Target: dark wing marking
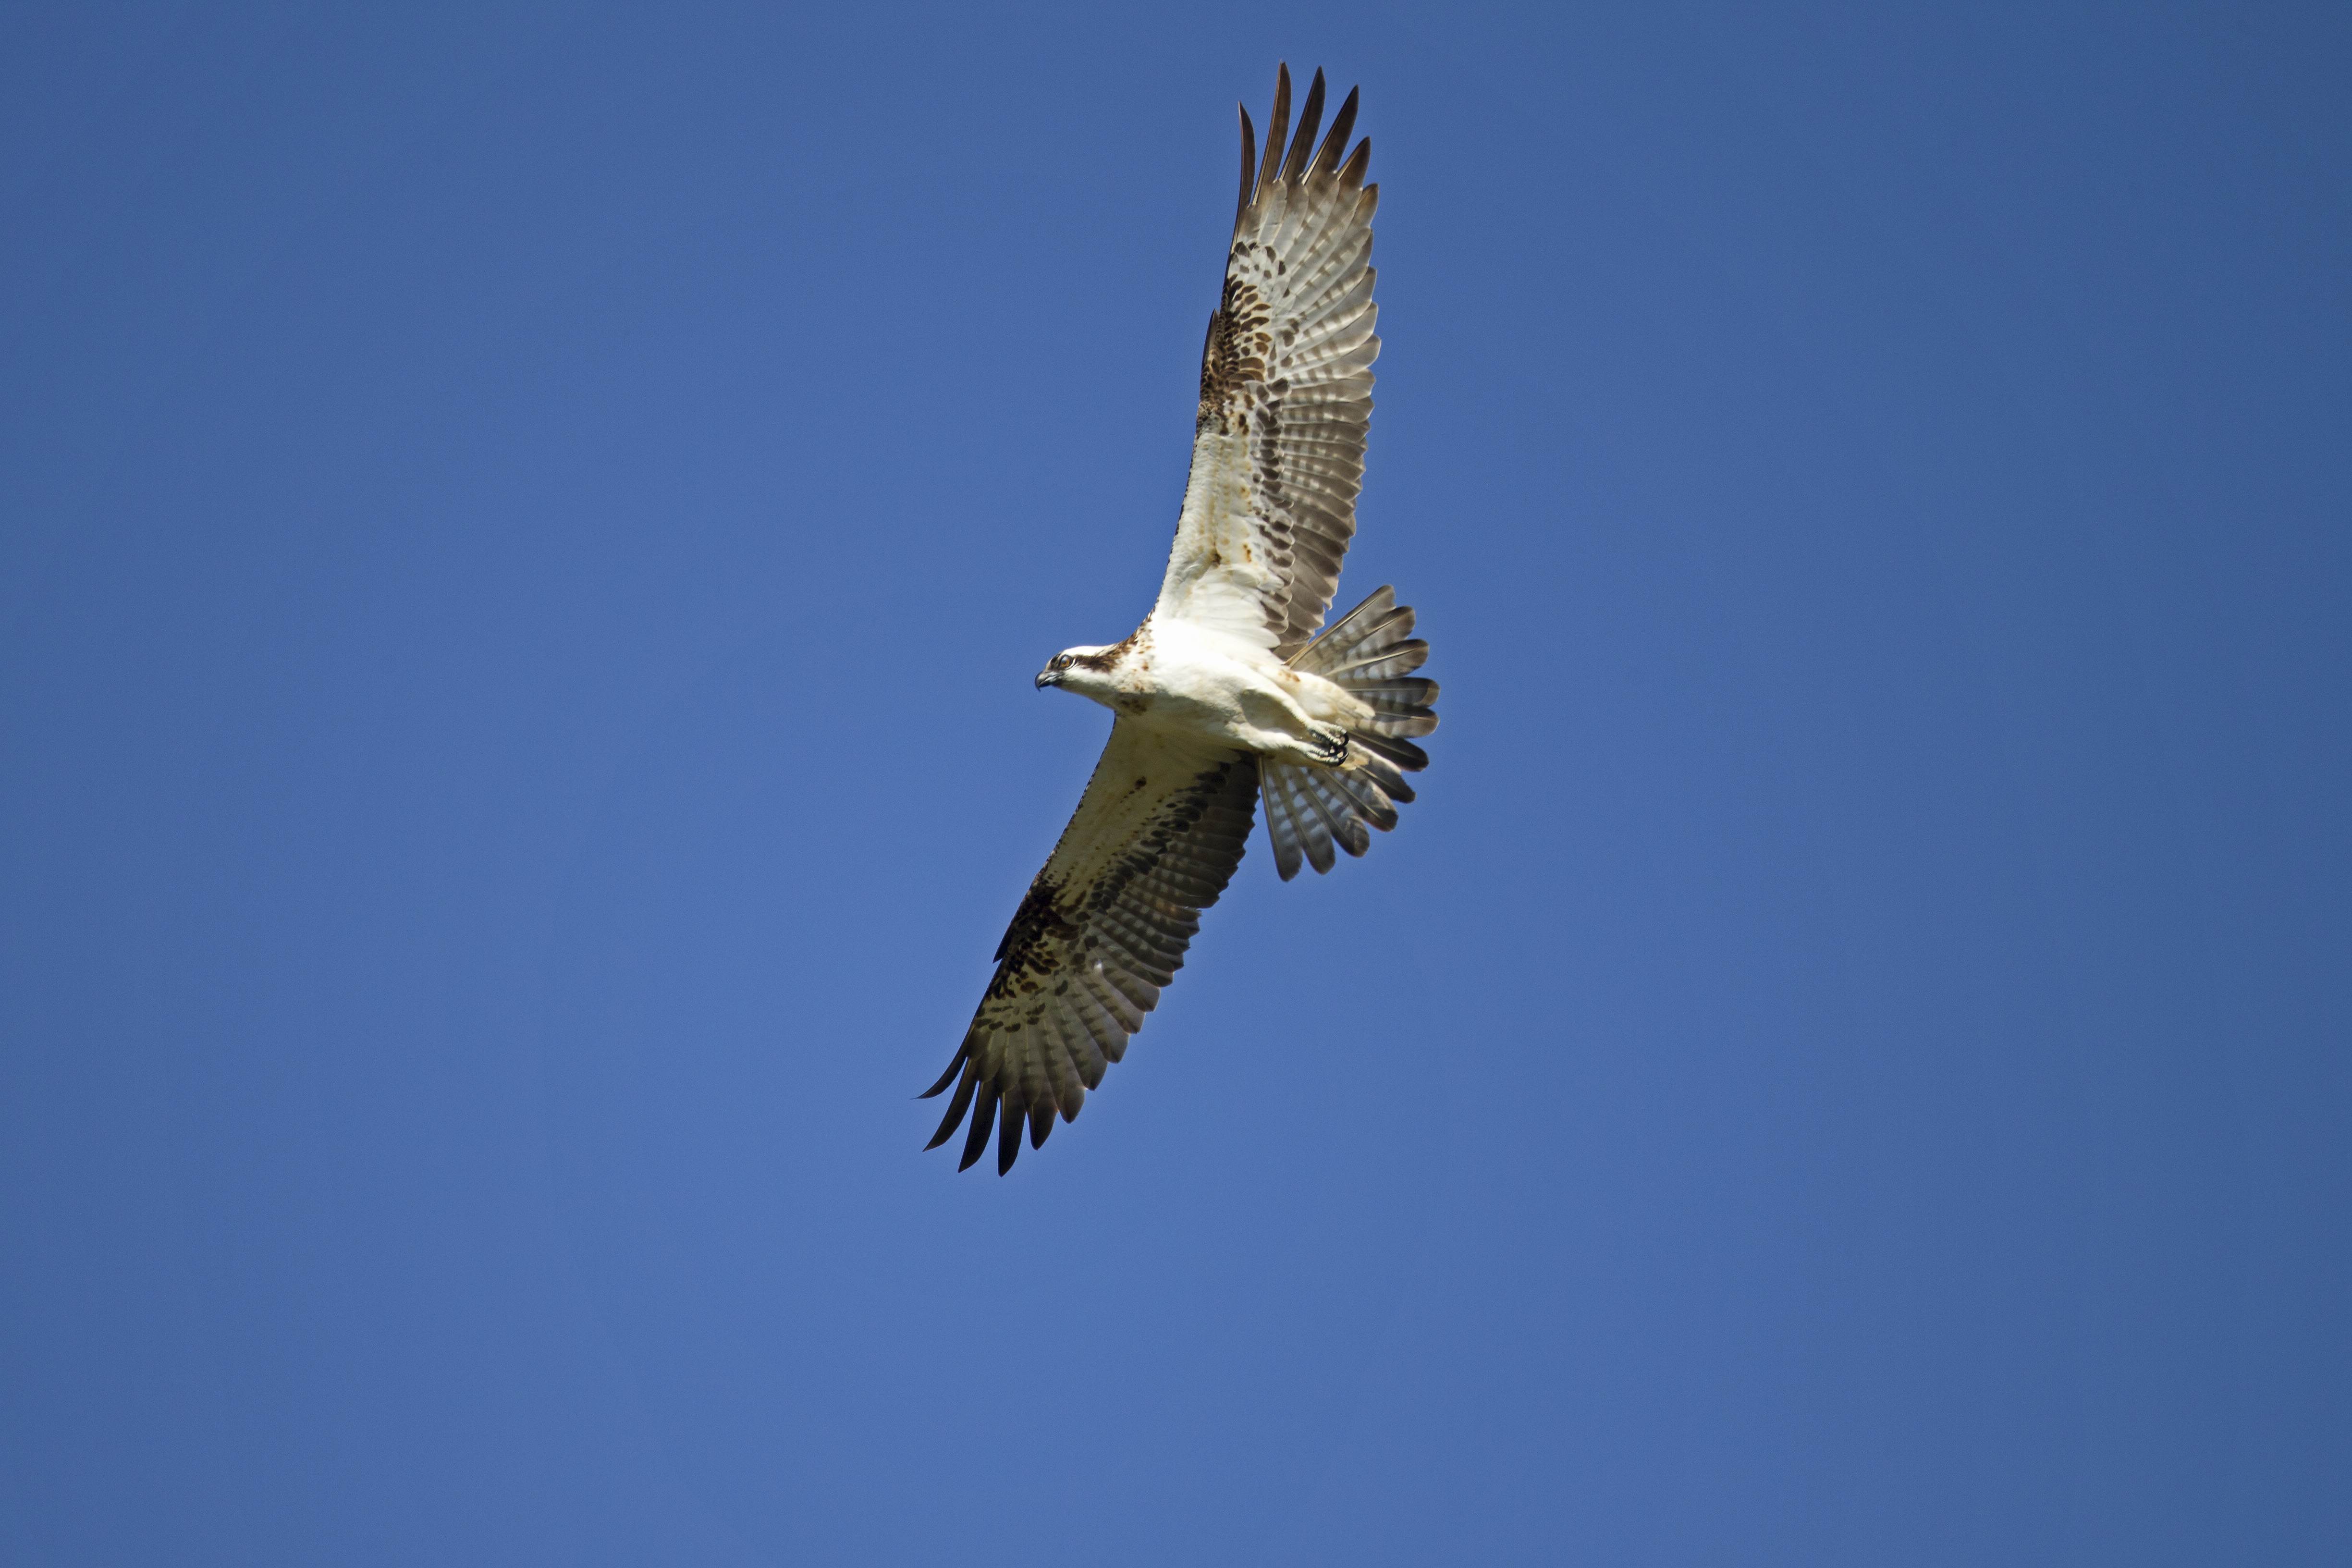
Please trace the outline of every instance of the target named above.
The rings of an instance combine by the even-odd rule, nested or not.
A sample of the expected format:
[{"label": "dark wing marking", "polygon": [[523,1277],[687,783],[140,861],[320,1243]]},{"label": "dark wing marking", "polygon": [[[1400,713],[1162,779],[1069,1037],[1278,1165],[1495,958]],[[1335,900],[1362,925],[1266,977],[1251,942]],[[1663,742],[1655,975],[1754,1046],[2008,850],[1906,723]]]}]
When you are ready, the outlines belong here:
[{"label": "dark wing marking", "polygon": [[1324,104],[1324,78],[1316,73],[1295,136],[1288,130],[1290,81],[1283,68],[1263,159],[1254,159],[1255,130],[1242,111],[1244,162],[1238,213],[1220,305],[1210,320],[1203,356],[1193,458],[1180,524],[1155,615],[1213,625],[1288,657],[1322,625],[1355,524],[1379,343],[1369,255],[1379,187],[1363,185],[1369,140],[1341,158],[1356,120],[1358,94],[1351,89],[1318,148],[1314,141]]},{"label": "dark wing marking", "polygon": [[1056,1114],[1070,1121],[1181,966],[1202,910],[1216,902],[1243,856],[1254,816],[1259,773],[1254,757],[1156,735],[1119,719],[1070,825],[1024,897],[996,953],[997,969],[962,1042],[928,1099],[954,1087],[954,1095],[929,1148],[946,1142],[970,1111],[971,1121],[959,1170],[975,1163],[996,1129],[999,1173],[1013,1164],[1024,1121],[1032,1147],[1043,1146]]}]

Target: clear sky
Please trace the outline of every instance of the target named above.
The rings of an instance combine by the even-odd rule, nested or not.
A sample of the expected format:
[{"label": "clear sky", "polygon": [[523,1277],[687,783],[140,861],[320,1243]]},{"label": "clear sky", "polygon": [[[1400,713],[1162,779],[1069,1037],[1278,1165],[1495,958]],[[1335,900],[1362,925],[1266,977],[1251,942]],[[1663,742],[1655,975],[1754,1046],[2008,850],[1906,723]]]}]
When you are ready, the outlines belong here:
[{"label": "clear sky", "polygon": [[[2352,1559],[2352,13],[2331,7],[1195,5],[1076,8],[15,5],[0,19],[0,1558],[26,1564],[811,1563],[2337,1564]],[[1261,837],[1161,1006],[1078,1122],[1003,1179],[919,1150],[999,933],[1076,799],[1108,716],[1030,681],[1054,649],[1122,637],[1150,603],[1171,531],[1234,191],[1236,97],[1263,110],[1279,59],[1360,85],[1381,202],[1380,402],[1346,603],[1386,581],[1419,608],[1445,696],[1421,799],[1365,860],[1282,886]]]}]

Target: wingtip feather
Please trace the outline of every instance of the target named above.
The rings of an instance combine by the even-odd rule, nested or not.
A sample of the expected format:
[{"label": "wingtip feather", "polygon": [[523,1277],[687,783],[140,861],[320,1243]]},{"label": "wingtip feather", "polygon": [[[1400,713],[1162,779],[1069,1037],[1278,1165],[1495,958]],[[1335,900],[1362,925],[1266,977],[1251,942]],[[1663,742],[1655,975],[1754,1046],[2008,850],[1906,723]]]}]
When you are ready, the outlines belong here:
[{"label": "wingtip feather", "polygon": [[1314,76],[1283,165],[1281,177],[1287,183],[1297,184],[1304,175],[1318,131],[1320,127],[1326,91],[1325,73],[1318,68]]},{"label": "wingtip feather", "polygon": [[1278,65],[1276,94],[1269,121],[1264,156],[1258,173],[1256,189],[1261,195],[1278,177],[1282,160],[1286,153],[1288,133],[1291,85],[1286,61]]},{"label": "wingtip feather", "polygon": [[1001,1177],[1008,1173],[1017,1158],[1024,1118],[1017,1108],[1007,1107],[998,1131],[997,1172]]},{"label": "wingtip feather", "polygon": [[1328,175],[1336,172],[1358,115],[1360,89],[1352,86],[1315,156],[1311,166],[1318,174]]},{"label": "wingtip feather", "polygon": [[958,1167],[959,1172],[968,1169],[979,1160],[986,1146],[997,1118],[998,1090],[993,1081],[979,1084],[979,1092],[973,1107],[971,1126]]},{"label": "wingtip feather", "polygon": [[944,1091],[955,1079],[971,1055],[970,1038],[968,1034],[939,1080],[917,1096],[919,1100],[933,1098]]},{"label": "wingtip feather", "polygon": [[978,1085],[979,1072],[977,1061],[967,1059],[961,1081],[931,1140],[925,1146],[926,1151],[938,1148],[948,1142],[962,1121]]},{"label": "wingtip feather", "polygon": [[1240,179],[1234,226],[1237,235],[1251,204],[1256,163],[1256,148],[1255,129],[1244,104],[1237,104],[1240,115],[1242,140]]}]

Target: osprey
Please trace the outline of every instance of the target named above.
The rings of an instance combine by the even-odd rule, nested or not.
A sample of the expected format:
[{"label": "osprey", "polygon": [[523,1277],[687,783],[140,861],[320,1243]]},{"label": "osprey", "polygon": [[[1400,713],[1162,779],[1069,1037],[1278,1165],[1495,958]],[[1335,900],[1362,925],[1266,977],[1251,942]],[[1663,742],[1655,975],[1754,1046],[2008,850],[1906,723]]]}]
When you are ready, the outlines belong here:
[{"label": "osprey", "polygon": [[999,1174],[1013,1165],[1024,1121],[1032,1147],[1043,1146],[1056,1115],[1071,1121],[1173,978],[1204,910],[1219,898],[1241,859],[1261,794],[1278,874],[1286,882],[1304,862],[1328,872],[1337,847],[1359,857],[1414,795],[1402,776],[1428,761],[1412,739],[1434,729],[1435,682],[1413,675],[1428,650],[1385,585],[1318,636],[1355,524],[1377,350],[1370,250],[1378,186],[1363,184],[1370,140],[1347,147],[1359,106],[1352,89],[1318,146],[1325,85],[1318,70],[1291,137],[1287,66],[1280,69],[1264,161],[1243,108],[1241,189],[1221,301],[1207,325],[1192,467],[1160,598],[1139,627],[1116,645],[1074,647],[1054,657],[1034,683],[1087,696],[1117,714],[1107,747],[1063,836],[1024,897],[995,953],[996,972],[949,1068],[923,1098],[955,1089],[930,1148],[971,1117],[959,1170],[976,1163],[996,1129]]}]

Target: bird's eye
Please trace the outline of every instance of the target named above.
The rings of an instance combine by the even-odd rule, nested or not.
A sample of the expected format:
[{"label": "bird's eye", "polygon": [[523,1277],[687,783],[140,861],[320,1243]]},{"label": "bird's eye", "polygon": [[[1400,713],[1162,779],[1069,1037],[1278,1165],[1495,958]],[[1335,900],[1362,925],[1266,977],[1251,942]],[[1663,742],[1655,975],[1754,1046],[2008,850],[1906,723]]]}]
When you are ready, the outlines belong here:
[{"label": "bird's eye", "polygon": [[1055,656],[1052,662],[1054,668],[1057,669],[1066,669],[1072,664],[1072,656],[1066,653]]}]

